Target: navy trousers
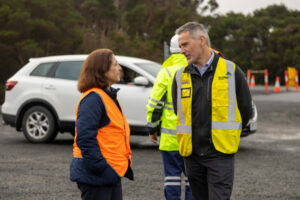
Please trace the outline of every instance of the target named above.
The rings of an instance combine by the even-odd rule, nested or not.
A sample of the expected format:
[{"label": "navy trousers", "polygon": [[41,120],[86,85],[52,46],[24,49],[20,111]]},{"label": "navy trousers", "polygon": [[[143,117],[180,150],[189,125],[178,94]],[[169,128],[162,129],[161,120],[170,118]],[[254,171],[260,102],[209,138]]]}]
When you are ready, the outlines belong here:
[{"label": "navy trousers", "polygon": [[81,192],[81,196],[82,200],[122,200],[122,193],[121,180],[117,185],[113,185],[97,186],[81,183],[77,183],[78,187],[79,188]]},{"label": "navy trousers", "polygon": [[[181,176],[183,172],[185,176],[185,171],[183,158],[180,156],[178,151],[161,151],[163,160],[164,168],[165,179],[164,184],[164,192],[166,200],[180,200],[181,198]],[[192,200],[192,195],[190,189],[189,183],[186,177],[184,178],[185,186],[185,199],[188,200]]]}]

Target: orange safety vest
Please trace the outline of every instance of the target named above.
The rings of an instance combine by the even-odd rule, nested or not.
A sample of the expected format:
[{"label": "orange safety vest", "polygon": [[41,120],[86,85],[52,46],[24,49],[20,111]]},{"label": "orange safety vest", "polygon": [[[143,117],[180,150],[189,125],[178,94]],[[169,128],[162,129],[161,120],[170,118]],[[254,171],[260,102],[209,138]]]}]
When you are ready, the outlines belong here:
[{"label": "orange safety vest", "polygon": [[[101,151],[102,155],[110,166],[117,172],[119,176],[123,177],[128,169],[128,160],[131,164],[131,152],[129,140],[130,134],[130,129],[128,124],[125,118],[123,111],[121,112],[118,107],[108,94],[99,88],[93,88],[83,93],[80,99],[76,109],[76,121],[79,106],[82,99],[91,92],[95,92],[99,94],[101,98],[104,103],[105,109],[110,121],[109,125],[99,129],[96,137]],[[76,145],[77,131],[75,126],[75,136],[73,148],[73,157],[82,157],[81,151],[77,144]]]},{"label": "orange safety vest", "polygon": [[215,54],[220,55],[223,59],[224,57],[224,56],[220,51],[210,48],[210,50],[213,50]]}]

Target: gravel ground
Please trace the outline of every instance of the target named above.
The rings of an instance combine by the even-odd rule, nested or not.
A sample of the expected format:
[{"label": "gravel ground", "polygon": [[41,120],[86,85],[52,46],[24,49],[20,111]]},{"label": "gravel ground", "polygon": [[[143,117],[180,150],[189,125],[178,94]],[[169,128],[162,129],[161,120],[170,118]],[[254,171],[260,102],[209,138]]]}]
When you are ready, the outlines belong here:
[{"label": "gravel ground", "polygon": [[[264,88],[257,87],[251,91],[259,112],[258,130],[255,134],[242,138],[239,151],[235,158],[236,165],[234,186],[232,200],[300,200],[300,194],[300,123],[300,94],[293,91],[263,95]],[[17,132],[11,127],[0,125],[0,199],[11,200],[63,200],[80,200],[80,194],[75,183],[69,182],[69,165],[72,158],[72,137],[67,134],[60,134],[52,144],[32,144],[27,142],[21,133]],[[133,168],[135,175],[135,181],[122,180],[124,200],[158,200],[163,199],[163,168],[160,154],[157,147],[148,142],[148,137],[134,136],[132,140],[133,159]]]}]

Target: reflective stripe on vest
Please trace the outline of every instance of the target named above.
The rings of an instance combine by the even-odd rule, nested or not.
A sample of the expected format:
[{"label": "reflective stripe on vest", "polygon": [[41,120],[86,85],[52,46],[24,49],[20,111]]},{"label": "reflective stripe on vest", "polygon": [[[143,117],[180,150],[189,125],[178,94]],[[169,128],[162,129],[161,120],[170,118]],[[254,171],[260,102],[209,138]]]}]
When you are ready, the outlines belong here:
[{"label": "reflective stripe on vest", "polygon": [[236,97],[235,78],[235,70],[234,65],[231,61],[225,60],[226,65],[227,69],[227,74],[231,73],[230,74],[231,78],[228,78],[228,122],[221,122],[212,120],[212,129],[235,130],[240,130],[242,125],[242,123],[240,122],[235,122],[236,108]]},{"label": "reflective stripe on vest", "polygon": [[[240,113],[236,103],[235,76],[235,66],[233,63],[222,58],[219,58],[212,85],[212,140],[216,150],[226,154],[231,154],[236,152],[238,148],[242,124]],[[192,144],[191,137],[192,129],[191,125],[192,105],[192,86],[191,75],[188,73],[184,73],[185,68],[181,68],[176,74],[177,88],[177,134],[179,146],[179,151],[182,156],[189,156],[192,152]],[[191,88],[189,92],[187,91]]]},{"label": "reflective stripe on vest", "polygon": [[[131,164],[131,153],[129,141],[130,131],[129,126],[125,118],[123,111],[121,112],[115,103],[102,89],[97,88],[93,88],[83,93],[78,103],[76,111],[76,121],[77,119],[77,114],[80,103],[83,98],[91,92],[95,92],[99,95],[103,102],[107,116],[109,117],[110,121],[109,125],[99,129],[96,138],[102,155],[105,159],[108,164],[117,172],[119,176],[124,176],[128,168],[128,160]],[[73,148],[73,157],[82,157],[81,151],[76,142],[77,135],[77,131],[75,128],[75,136]]]},{"label": "reflective stripe on vest", "polygon": [[161,133],[173,135],[176,135],[177,131],[176,133],[176,130],[173,129],[161,128]]},{"label": "reflective stripe on vest", "polygon": [[192,94],[193,94],[191,77],[190,74],[184,73],[182,72],[184,71],[186,67],[181,67],[177,72],[175,78],[176,78],[177,86],[177,138],[179,150],[180,155],[184,157],[190,156],[192,152],[192,115],[191,111],[192,103]]},{"label": "reflective stripe on vest", "polygon": [[166,68],[166,70],[170,78],[172,77],[170,72],[168,68]]}]

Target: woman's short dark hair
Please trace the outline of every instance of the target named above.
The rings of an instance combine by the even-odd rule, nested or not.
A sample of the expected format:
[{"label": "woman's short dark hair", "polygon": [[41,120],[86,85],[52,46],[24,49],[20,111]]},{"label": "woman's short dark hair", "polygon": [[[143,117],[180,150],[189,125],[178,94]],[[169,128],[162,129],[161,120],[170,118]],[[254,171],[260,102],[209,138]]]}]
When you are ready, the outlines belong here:
[{"label": "woman's short dark hair", "polygon": [[112,63],[113,54],[114,54],[112,50],[108,49],[97,49],[90,53],[89,55],[84,62],[78,80],[78,89],[80,92],[84,92],[91,88],[96,87],[102,88],[106,86],[108,82],[106,76],[105,78],[105,73],[108,72]]}]

